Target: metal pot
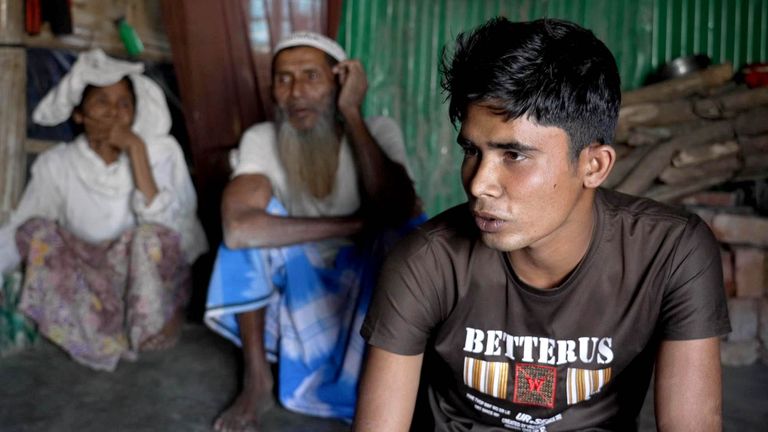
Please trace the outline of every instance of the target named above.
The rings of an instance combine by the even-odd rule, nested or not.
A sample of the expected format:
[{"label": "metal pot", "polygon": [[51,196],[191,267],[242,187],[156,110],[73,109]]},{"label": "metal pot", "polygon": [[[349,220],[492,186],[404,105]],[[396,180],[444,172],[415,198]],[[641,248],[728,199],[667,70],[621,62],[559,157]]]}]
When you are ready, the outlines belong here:
[{"label": "metal pot", "polygon": [[685,76],[700,70],[706,69],[712,62],[709,56],[702,54],[693,55],[676,58],[666,63],[659,68],[657,72],[649,77],[648,83],[658,82],[674,78]]}]

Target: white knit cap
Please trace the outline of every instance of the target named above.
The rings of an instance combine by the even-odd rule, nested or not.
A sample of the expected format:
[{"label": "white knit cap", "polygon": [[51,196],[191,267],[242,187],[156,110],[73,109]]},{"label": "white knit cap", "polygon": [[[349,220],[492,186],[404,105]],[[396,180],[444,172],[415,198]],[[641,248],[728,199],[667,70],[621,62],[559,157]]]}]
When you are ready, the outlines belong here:
[{"label": "white knit cap", "polygon": [[347,59],[346,51],[335,41],[323,35],[312,32],[303,31],[293,33],[280,41],[274,48],[275,55],[282,50],[293,47],[302,46],[309,46],[323,51],[335,59],[340,62]]},{"label": "white knit cap", "polygon": [[58,84],[51,89],[35,108],[32,117],[35,123],[47,126],[54,126],[69,119],[75,107],[80,104],[83,92],[88,85],[107,86],[117,83],[126,76],[131,80],[136,100],[135,114],[132,130],[144,138],[168,134],[172,124],[170,113],[163,91],[155,82],[143,75],[144,65],[140,63],[127,62],[109,57],[100,49],[94,49],[80,54],[68,73],[62,77]]}]

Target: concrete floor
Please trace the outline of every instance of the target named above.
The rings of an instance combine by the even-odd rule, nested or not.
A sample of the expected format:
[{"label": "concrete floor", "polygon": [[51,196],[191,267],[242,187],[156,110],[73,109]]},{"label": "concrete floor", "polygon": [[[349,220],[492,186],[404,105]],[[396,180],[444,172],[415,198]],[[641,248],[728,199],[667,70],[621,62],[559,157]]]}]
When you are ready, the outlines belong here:
[{"label": "concrete floor", "polygon": [[[239,350],[198,324],[188,324],[184,329],[180,343],[169,351],[143,354],[136,363],[122,361],[114,373],[95,372],[71,361],[59,349],[44,341],[25,351],[0,359],[0,430],[9,432],[78,431],[209,431],[214,418],[236,391]],[[738,368],[724,368],[724,431],[766,431],[768,423],[768,366],[757,365]],[[305,417],[275,407],[265,415],[263,432],[335,432],[348,431],[350,427],[342,422]],[[640,431],[655,430],[652,407],[647,403],[640,418]]]}]

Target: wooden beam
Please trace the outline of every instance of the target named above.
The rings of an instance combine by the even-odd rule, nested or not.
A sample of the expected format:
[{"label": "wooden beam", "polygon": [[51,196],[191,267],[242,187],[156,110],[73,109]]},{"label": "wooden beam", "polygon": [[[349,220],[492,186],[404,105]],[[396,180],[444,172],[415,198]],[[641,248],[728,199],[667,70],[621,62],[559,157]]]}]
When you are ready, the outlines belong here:
[{"label": "wooden beam", "polygon": [[23,9],[21,1],[2,2],[4,7],[0,7],[0,71],[0,93],[2,100],[0,107],[0,136],[2,140],[0,144],[0,224],[4,222],[10,212],[16,204],[24,185],[25,167],[25,154],[23,150],[23,142],[26,132],[26,52],[21,45]]}]

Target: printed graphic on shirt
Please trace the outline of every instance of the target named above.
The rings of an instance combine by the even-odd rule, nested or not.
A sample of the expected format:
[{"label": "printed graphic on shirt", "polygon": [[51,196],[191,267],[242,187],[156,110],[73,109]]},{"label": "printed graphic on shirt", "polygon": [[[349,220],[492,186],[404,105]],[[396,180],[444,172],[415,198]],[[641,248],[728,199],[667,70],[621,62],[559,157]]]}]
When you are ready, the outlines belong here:
[{"label": "printed graphic on shirt", "polygon": [[[508,334],[502,330],[486,330],[466,327],[463,351],[468,354],[464,356],[463,379],[467,386],[485,395],[523,405],[543,407],[553,409],[556,404],[557,392],[558,366],[560,375],[565,374],[565,392],[558,397],[565,398],[569,406],[588,400],[603,389],[612,377],[612,368],[598,365],[609,365],[614,361],[613,341],[611,337],[584,336],[571,339],[555,339],[537,336]],[[534,421],[531,425],[522,418],[509,419],[501,410],[493,408],[493,401],[474,402],[475,408],[484,413],[507,420],[506,427],[516,429],[520,425],[525,425],[523,430],[544,426]],[[566,367],[577,362],[587,367],[593,365],[599,367],[592,369]],[[495,362],[468,356],[494,356]],[[514,366],[514,376],[511,370]]]},{"label": "printed graphic on shirt", "polygon": [[513,402],[520,404],[542,406],[553,409],[555,400],[557,372],[555,367],[530,364],[525,364],[517,363],[515,366],[515,378]]},{"label": "printed graphic on shirt", "polygon": [[592,370],[572,368],[567,368],[567,385],[567,402],[569,406],[589,399],[593,395],[599,392],[611,379],[611,368],[596,370]]},{"label": "printed graphic on shirt", "polygon": [[509,369],[509,364],[506,362],[496,362],[486,361],[465,357],[463,374],[464,378],[464,383],[468,386],[482,393],[498,398],[503,399],[507,399],[507,388]]},{"label": "printed graphic on shirt", "polygon": [[562,414],[559,413],[554,416],[547,418],[537,418],[523,412],[519,412],[515,413],[510,410],[488,402],[479,397],[466,393],[466,397],[477,411],[499,419],[501,424],[508,429],[517,431],[528,432],[546,432],[548,425],[562,420]]},{"label": "printed graphic on shirt", "polygon": [[490,356],[503,355],[511,360],[549,365],[561,365],[579,362],[586,364],[602,365],[611,363],[614,357],[611,337],[581,337],[574,339],[554,339],[543,337],[520,335],[512,335],[500,330],[484,330],[467,327],[465,340],[464,351],[469,353]]}]

